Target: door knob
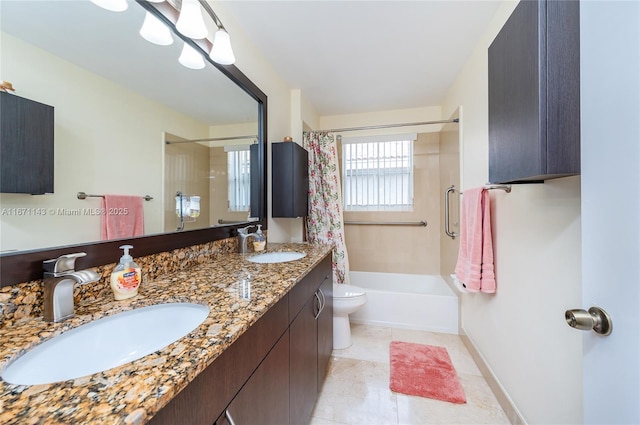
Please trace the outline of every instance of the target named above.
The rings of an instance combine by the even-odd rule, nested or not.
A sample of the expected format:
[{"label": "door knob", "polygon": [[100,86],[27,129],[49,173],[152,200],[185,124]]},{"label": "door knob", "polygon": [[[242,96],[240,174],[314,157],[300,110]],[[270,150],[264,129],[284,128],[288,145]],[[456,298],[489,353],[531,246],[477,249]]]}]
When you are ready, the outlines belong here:
[{"label": "door knob", "polygon": [[606,311],[598,307],[592,307],[587,311],[580,309],[573,309],[565,311],[565,318],[568,325],[579,330],[593,330],[597,333],[606,336],[612,333],[612,322],[610,317]]}]

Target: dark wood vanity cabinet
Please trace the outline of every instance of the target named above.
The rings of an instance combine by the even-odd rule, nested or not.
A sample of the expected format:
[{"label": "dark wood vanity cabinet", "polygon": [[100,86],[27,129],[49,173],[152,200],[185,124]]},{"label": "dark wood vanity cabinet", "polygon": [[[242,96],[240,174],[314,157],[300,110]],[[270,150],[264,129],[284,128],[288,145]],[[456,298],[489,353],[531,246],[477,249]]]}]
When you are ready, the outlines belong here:
[{"label": "dark wood vanity cabinet", "polygon": [[54,108],[19,96],[0,91],[0,193],[9,193],[41,194],[54,192]]},{"label": "dark wood vanity cabinet", "polygon": [[488,52],[489,96],[489,179],[491,183],[541,181],[580,173],[580,107],[579,0],[553,1],[523,0],[517,6],[489,48]]},{"label": "dark wood vanity cabinet", "polygon": [[272,216],[288,218],[304,217],[308,215],[308,190],[309,186],[308,165],[308,152],[301,146],[294,142],[272,143]]},{"label": "dark wood vanity cabinet", "polygon": [[317,320],[318,334],[318,390],[320,390],[325,379],[333,349],[333,278],[331,264],[329,261],[328,274],[323,281],[319,289],[323,299],[323,304]]},{"label": "dark wood vanity cabinet", "polygon": [[[258,367],[286,332],[288,327],[288,296],[285,296],[242,335],[184,389],[173,398],[170,403],[156,414],[149,423],[155,425],[174,425],[178,424],[201,425],[212,425],[223,414],[231,402],[248,382]],[[277,369],[286,374],[288,370],[288,358],[285,363],[278,368],[270,364],[277,360],[270,360],[269,365],[264,367],[270,371],[260,372],[268,374]],[[288,404],[288,393],[281,396],[280,406],[273,404],[272,409],[281,408],[282,402]],[[267,417],[271,413],[261,412]],[[259,383],[262,378],[255,378]],[[236,421],[237,425],[242,424]]]},{"label": "dark wood vanity cabinet", "polygon": [[264,424],[289,424],[289,331],[287,331],[278,342],[235,397],[215,424],[219,425]]},{"label": "dark wood vanity cabinet", "polygon": [[315,298],[309,299],[290,326],[291,337],[290,354],[290,424],[307,424],[316,400],[318,396],[317,364],[318,352],[317,322],[315,316]]},{"label": "dark wood vanity cabinet", "polygon": [[330,254],[293,287],[291,291],[266,313],[149,421],[153,425],[173,425],[178,424],[201,425],[226,425],[232,422],[236,425],[271,424],[307,424],[324,378],[333,347],[332,277],[331,258]]},{"label": "dark wood vanity cabinet", "polygon": [[308,423],[323,382],[333,347],[332,275],[331,256],[327,256],[321,264],[290,292],[290,318],[294,317],[290,325],[290,424],[299,425]]}]

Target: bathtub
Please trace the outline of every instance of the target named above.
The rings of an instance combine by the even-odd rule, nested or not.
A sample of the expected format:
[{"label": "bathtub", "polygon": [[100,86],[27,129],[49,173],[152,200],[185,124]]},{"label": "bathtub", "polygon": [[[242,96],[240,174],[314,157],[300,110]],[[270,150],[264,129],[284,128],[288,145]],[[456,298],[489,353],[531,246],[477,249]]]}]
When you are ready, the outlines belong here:
[{"label": "bathtub", "polygon": [[351,323],[365,324],[412,329],[454,334],[458,334],[458,297],[440,275],[418,275],[350,271],[350,284],[361,287],[367,292],[367,303],[357,311],[349,316]]}]

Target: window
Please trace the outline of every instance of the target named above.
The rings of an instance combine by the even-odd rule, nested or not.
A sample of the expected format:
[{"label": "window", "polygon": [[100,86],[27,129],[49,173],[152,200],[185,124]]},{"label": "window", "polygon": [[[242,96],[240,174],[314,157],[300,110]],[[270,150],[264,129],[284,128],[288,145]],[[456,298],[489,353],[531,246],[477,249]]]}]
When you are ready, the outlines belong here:
[{"label": "window", "polygon": [[413,145],[416,135],[411,135],[362,137],[348,139],[344,138],[342,143],[343,161],[343,179],[344,211],[411,211],[413,206]]},{"label": "window", "polygon": [[226,148],[227,152],[228,176],[228,200],[230,212],[239,212],[248,211],[250,206],[250,152],[248,146],[240,146],[233,150]]}]

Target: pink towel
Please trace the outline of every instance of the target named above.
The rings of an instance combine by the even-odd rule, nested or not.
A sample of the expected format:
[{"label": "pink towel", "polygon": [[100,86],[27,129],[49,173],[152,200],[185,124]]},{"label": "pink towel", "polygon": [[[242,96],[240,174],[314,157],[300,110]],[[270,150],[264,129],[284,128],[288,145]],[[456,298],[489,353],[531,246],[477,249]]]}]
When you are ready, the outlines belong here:
[{"label": "pink towel", "polygon": [[489,192],[483,188],[465,189],[463,197],[461,216],[460,237],[460,244],[458,258],[455,270],[457,277],[470,292],[496,293],[496,284],[494,271]]},{"label": "pink towel", "polygon": [[110,240],[144,235],[144,220],[143,201],[141,196],[113,195],[104,195],[102,203],[101,220],[101,236],[102,240]]}]

